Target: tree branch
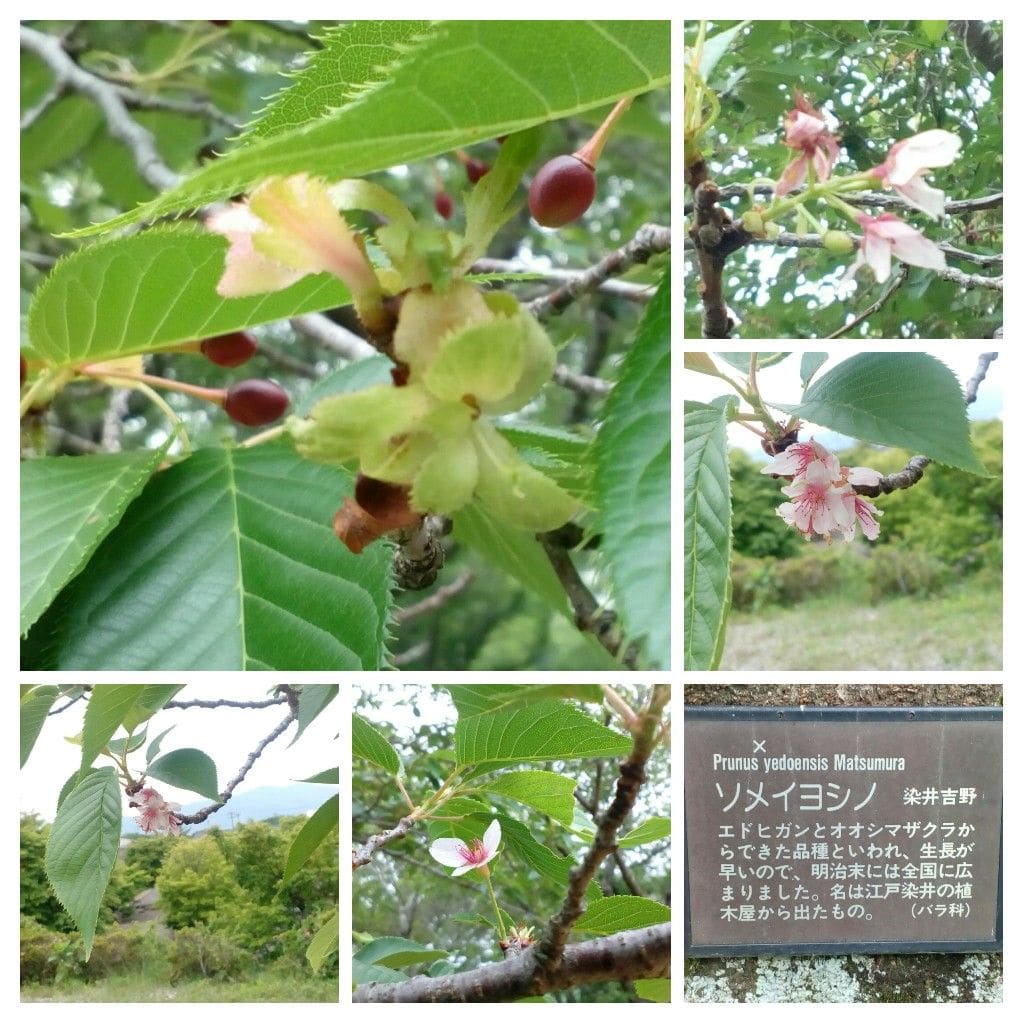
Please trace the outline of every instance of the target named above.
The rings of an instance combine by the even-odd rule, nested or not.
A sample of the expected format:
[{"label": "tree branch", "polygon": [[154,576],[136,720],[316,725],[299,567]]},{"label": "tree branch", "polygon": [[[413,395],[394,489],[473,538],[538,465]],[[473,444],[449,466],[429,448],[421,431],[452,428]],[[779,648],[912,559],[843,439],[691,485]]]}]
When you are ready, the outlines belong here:
[{"label": "tree branch", "polygon": [[200,699],[181,701],[170,700],[165,704],[164,708],[184,709],[196,707],[210,709],[225,707],[249,709],[259,709],[289,703],[289,698],[283,695],[258,701],[241,701],[229,699],[206,700]]},{"label": "tree branch", "polygon": [[652,224],[644,224],[627,244],[607,255],[595,265],[579,274],[547,295],[532,301],[527,307],[530,313],[539,320],[561,313],[578,298],[585,293],[596,289],[610,278],[623,273],[635,265],[647,263],[654,255],[670,251],[672,233],[668,227]]},{"label": "tree branch", "polygon": [[373,346],[357,335],[336,323],[323,314],[315,313],[301,315],[291,318],[290,324],[296,331],[349,361],[357,361],[376,354],[377,350]]},{"label": "tree branch", "polygon": [[[532,266],[519,260],[482,257],[473,264],[470,272],[477,274],[533,274],[539,282],[570,283],[575,282],[585,271],[572,270],[558,267]],[[653,293],[652,286],[610,278],[601,282],[592,290],[622,300],[644,304],[650,299]]]},{"label": "tree branch", "polygon": [[135,109],[160,110],[191,116],[203,117],[236,132],[239,127],[235,120],[221,110],[208,100],[192,99],[179,99],[140,91],[119,83],[110,82],[111,86],[127,107]]},{"label": "tree branch", "polygon": [[611,980],[626,981],[669,977],[671,954],[671,924],[665,923],[631,931],[622,932],[569,946],[559,964],[546,972],[530,950],[516,957],[463,972],[435,978],[420,976],[405,982],[391,984],[375,983],[359,986],[352,995],[353,1002],[500,1002],[572,988],[584,984]]},{"label": "tree branch", "polygon": [[567,550],[556,538],[557,530],[547,534],[537,534],[538,538],[572,606],[575,624],[581,632],[592,634],[613,657],[620,658],[623,665],[630,669],[636,669],[639,653],[636,644],[628,644],[623,651],[625,641],[623,631],[614,610],[600,608],[596,599],[581,578]]},{"label": "tree branch", "polygon": [[563,365],[559,364],[555,366],[551,379],[556,383],[580,394],[598,397],[604,397],[610,394],[613,387],[612,383],[601,378],[575,373]]},{"label": "tree branch", "polygon": [[863,311],[852,319],[846,324],[827,336],[826,340],[838,338],[847,333],[881,309],[888,300],[905,282],[909,274],[909,265],[901,264],[897,274],[879,297]]},{"label": "tree branch", "polygon": [[[866,192],[855,195],[843,195],[844,201],[856,206],[872,206],[902,210],[908,212],[918,212],[916,208],[897,195],[877,192]],[[965,200],[946,200],[944,207],[945,214],[951,215],[992,209],[1003,205],[1003,192]],[[733,184],[719,187],[720,201],[736,198],[748,198],[752,189],[742,184]],[[774,193],[775,185],[755,185],[752,190],[756,196],[769,196]],[[693,213],[693,202],[684,204],[684,216]],[[796,188],[790,195],[797,196],[805,190]]]},{"label": "tree branch", "polygon": [[384,846],[405,837],[416,823],[417,819],[410,815],[403,818],[392,828],[372,836],[360,845],[353,848],[352,857],[352,869],[368,864],[376,852]]},{"label": "tree branch", "polygon": [[155,146],[152,134],[136,122],[130,115],[116,87],[82,68],[72,60],[58,39],[24,25],[20,29],[20,46],[33,52],[49,66],[58,81],[93,100],[103,115],[111,135],[123,143],[130,151],[140,175],[157,190],[162,191],[175,185],[181,178],[164,163]]},{"label": "tree branch", "polygon": [[671,697],[671,687],[667,684],[655,684],[646,708],[639,716],[632,731],[634,738],[632,751],[619,767],[619,776],[612,802],[598,822],[594,838],[581,863],[570,871],[568,888],[561,907],[549,922],[546,934],[537,945],[535,955],[547,971],[556,969],[561,961],[572,925],[584,911],[586,888],[604,859],[617,849],[617,833],[633,808],[641,787],[646,780],[645,767],[658,741],[663,710]]},{"label": "tree branch", "polygon": [[392,618],[396,624],[402,624],[428,613],[438,610],[460,593],[474,580],[474,574],[470,571],[463,571],[449,584],[439,587],[433,594],[414,604],[401,608],[395,608],[392,614]]},{"label": "tree branch", "polygon": [[267,746],[283,733],[297,719],[297,705],[289,696],[290,709],[287,717],[265,737],[261,740],[249,755],[238,773],[226,786],[219,796],[217,801],[192,814],[175,814],[174,817],[182,824],[198,824],[223,807],[230,799],[235,789],[243,780]]}]

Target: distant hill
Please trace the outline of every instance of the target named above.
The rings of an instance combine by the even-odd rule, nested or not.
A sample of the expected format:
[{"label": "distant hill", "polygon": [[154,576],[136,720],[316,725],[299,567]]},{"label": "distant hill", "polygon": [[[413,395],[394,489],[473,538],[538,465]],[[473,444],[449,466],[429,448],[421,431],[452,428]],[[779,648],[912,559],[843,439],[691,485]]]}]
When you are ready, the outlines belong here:
[{"label": "distant hill", "polygon": [[[215,825],[227,831],[237,823],[263,820],[280,816],[308,814],[316,810],[332,793],[332,786],[304,783],[295,783],[284,787],[258,787],[248,791],[236,792],[224,807],[212,815],[201,825],[187,827],[190,832],[198,832]],[[124,817],[122,821],[122,834],[135,835],[141,833],[133,817]],[[183,813],[194,813],[208,805],[212,801],[202,799],[183,805]]]}]

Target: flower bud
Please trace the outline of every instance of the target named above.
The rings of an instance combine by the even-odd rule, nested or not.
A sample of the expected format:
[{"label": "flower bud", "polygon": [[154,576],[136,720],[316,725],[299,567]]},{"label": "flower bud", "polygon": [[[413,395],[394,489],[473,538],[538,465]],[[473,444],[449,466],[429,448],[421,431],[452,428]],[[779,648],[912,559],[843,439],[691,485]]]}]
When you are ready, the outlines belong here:
[{"label": "flower bud", "polygon": [[748,210],[743,214],[741,219],[743,228],[750,234],[760,237],[764,235],[765,228],[763,219],[760,212],[753,210]]},{"label": "flower bud", "polygon": [[854,247],[854,243],[852,237],[846,232],[834,230],[830,230],[825,232],[822,239],[824,248],[833,253],[839,255],[844,255],[853,251]]}]

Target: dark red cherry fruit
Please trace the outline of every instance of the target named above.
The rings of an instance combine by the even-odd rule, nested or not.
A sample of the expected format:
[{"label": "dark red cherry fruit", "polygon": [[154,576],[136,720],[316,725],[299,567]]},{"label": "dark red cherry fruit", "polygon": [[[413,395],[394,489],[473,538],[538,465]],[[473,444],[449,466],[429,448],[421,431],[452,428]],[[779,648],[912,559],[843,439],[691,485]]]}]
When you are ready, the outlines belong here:
[{"label": "dark red cherry fruit", "polygon": [[531,183],[528,195],[528,203],[531,214],[538,223],[546,227],[560,227],[577,219],[590,207],[596,193],[596,176],[593,168],[575,155],[562,155],[549,160],[538,172]]},{"label": "dark red cherry fruit", "polygon": [[491,170],[490,165],[476,158],[468,158],[465,163],[465,170],[470,183],[474,184],[477,182]]},{"label": "dark red cherry fruit", "polygon": [[258,379],[251,379],[236,383],[227,389],[224,401],[224,409],[231,418],[247,426],[262,426],[280,418],[289,408],[289,398],[285,391],[273,381]]},{"label": "dark red cherry fruit", "polygon": [[440,216],[446,220],[451,217],[453,210],[453,201],[451,196],[447,193],[443,191],[439,191],[435,194],[434,201],[434,205],[437,212]]},{"label": "dark red cherry fruit", "polygon": [[200,350],[212,362],[223,367],[236,367],[245,363],[256,353],[258,346],[256,340],[248,333],[240,331],[204,339],[200,345]]}]

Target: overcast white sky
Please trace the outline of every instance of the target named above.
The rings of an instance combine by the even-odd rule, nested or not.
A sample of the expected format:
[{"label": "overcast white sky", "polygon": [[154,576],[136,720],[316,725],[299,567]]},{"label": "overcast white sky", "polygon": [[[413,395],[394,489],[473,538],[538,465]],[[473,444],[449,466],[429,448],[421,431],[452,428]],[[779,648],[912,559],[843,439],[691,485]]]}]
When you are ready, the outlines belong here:
[{"label": "overcast white sky", "polygon": [[[758,372],[758,386],[763,398],[786,403],[799,403],[802,390],[799,374],[801,352],[795,352],[777,365]],[[985,380],[979,389],[976,402],[967,408],[970,418],[981,420],[1003,417],[1003,362],[998,359],[989,366]],[[978,356],[984,347],[959,343],[931,348],[915,348],[914,351],[925,351],[943,362],[954,372],[963,388],[976,369]],[[724,394],[735,394],[723,381],[707,375],[683,370],[683,393],[687,401],[707,402]],[[728,426],[729,446],[741,448],[757,458],[767,461],[756,435],[734,423]],[[812,436],[831,450],[839,450],[852,444],[854,440],[815,424],[808,424],[801,432],[801,439]],[[848,345],[842,347],[810,346],[809,351],[829,351],[833,354],[815,375],[816,380],[857,351]],[[744,375],[713,355],[717,365],[735,379],[740,380]]]},{"label": "overcast white sky", "polygon": [[[173,724],[174,728],[161,743],[161,753],[192,746],[204,751],[215,761],[219,788],[236,775],[252,748],[284,718],[288,709],[282,704],[263,709],[172,709],[159,712],[150,723],[149,740]],[[81,731],[86,701],[80,701],[63,713],[48,718],[30,757],[20,775],[20,805],[22,813],[37,813],[47,821],[54,818],[57,797],[65,781],[79,766],[81,748],[65,740]],[[336,698],[308,728],[294,748],[289,746],[298,727],[294,726],[268,746],[235,792],[240,793],[262,786],[284,786],[339,764],[339,711],[342,701]],[[177,695],[176,700],[229,698],[240,700],[262,700],[269,695],[266,689],[251,682],[233,685],[208,683],[189,684]],[[157,781],[156,786],[167,799],[184,805],[204,798]],[[131,767],[141,769],[144,765],[145,745],[128,759]],[[96,766],[112,762],[101,757]],[[125,800],[124,814],[130,813]]]}]

